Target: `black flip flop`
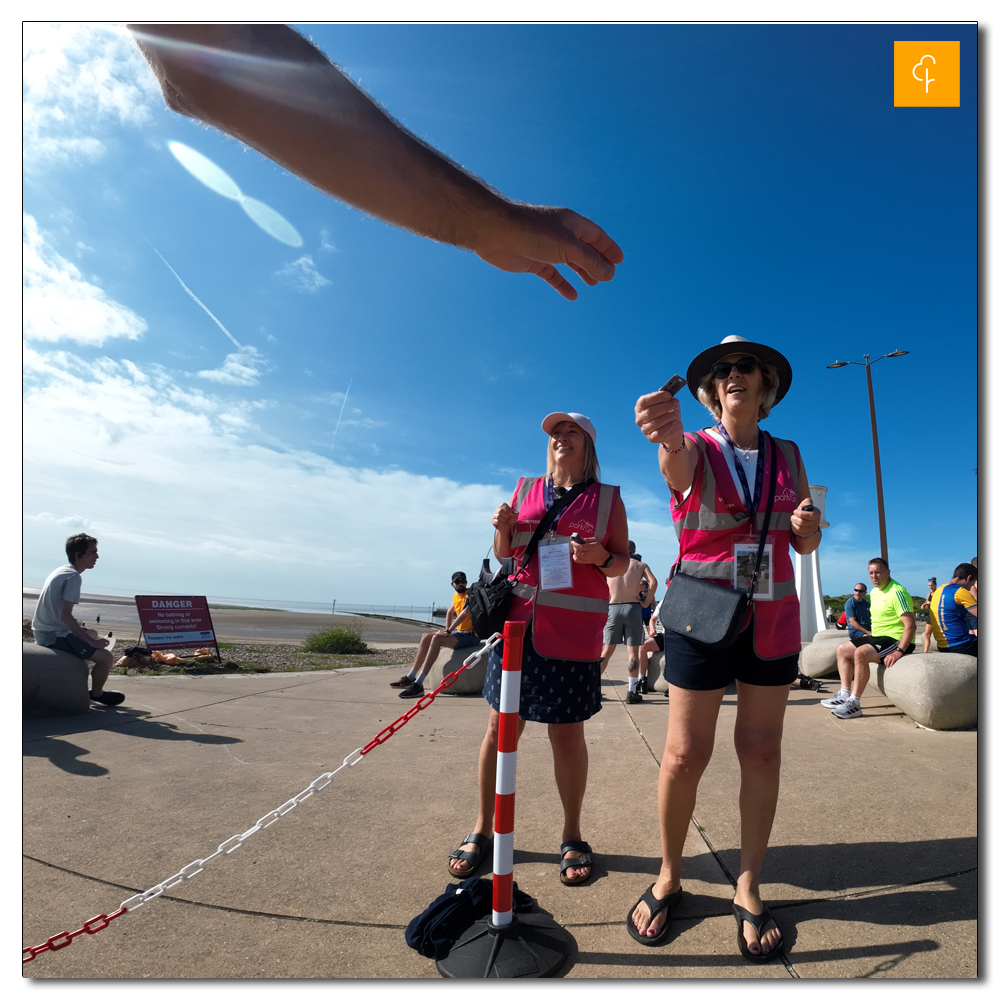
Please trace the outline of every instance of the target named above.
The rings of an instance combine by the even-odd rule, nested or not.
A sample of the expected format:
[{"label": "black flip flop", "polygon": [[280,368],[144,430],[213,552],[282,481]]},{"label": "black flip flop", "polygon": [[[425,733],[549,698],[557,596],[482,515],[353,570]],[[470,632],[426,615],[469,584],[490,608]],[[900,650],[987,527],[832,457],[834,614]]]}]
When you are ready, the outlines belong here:
[{"label": "black flip flop", "polygon": [[[593,859],[590,845],[583,841],[568,841],[561,844],[560,849],[561,858],[560,863],[560,880],[565,885],[571,886],[582,885],[590,879],[593,873]],[[592,870],[585,878],[571,879],[566,877],[565,872],[570,868],[581,868],[588,867]],[[580,852],[578,858],[568,859],[564,855],[571,850]]]},{"label": "black flip flop", "polygon": [[[448,865],[448,873],[455,878],[464,879],[472,875],[479,868],[493,844],[493,839],[483,834],[473,833],[465,837],[459,847],[448,855],[449,861],[453,859],[462,861],[472,865],[469,869],[459,872],[454,870]],[[462,851],[461,846],[465,844],[472,844],[480,848],[479,852]]]},{"label": "black flip flop", "polygon": [[764,929],[769,922],[776,922],[766,905],[760,915],[755,915],[734,902],[732,906],[737,925],[737,939],[740,951],[744,958],[754,963],[761,964],[772,960],[783,951],[783,939],[770,951],[756,955],[750,952],[743,933],[743,923],[747,922],[754,928],[759,942],[763,939]]},{"label": "black flip flop", "polygon": [[[670,921],[670,912],[679,901],[682,894],[681,887],[663,899],[657,899],[653,894],[654,882],[631,909],[625,921],[629,935],[635,940],[641,944],[652,947],[663,943],[669,931]],[[650,912],[650,923],[661,913],[666,910],[667,916],[659,931],[654,935],[650,936],[640,934],[632,919],[635,911],[640,903],[645,903]]]}]

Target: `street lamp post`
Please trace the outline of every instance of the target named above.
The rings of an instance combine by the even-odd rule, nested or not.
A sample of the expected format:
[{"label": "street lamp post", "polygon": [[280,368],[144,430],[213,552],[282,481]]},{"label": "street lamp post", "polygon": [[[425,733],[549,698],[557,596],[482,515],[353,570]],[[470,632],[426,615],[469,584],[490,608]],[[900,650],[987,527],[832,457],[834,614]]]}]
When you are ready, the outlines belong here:
[{"label": "street lamp post", "polygon": [[871,373],[871,365],[884,358],[900,357],[909,353],[909,351],[897,350],[872,361],[869,354],[864,354],[864,362],[852,361],[847,362],[837,361],[827,366],[831,369],[843,367],[850,364],[862,365],[866,367],[867,382],[870,406],[878,510],[881,550],[882,559],[888,564],[888,552],[880,460],[872,378]]}]

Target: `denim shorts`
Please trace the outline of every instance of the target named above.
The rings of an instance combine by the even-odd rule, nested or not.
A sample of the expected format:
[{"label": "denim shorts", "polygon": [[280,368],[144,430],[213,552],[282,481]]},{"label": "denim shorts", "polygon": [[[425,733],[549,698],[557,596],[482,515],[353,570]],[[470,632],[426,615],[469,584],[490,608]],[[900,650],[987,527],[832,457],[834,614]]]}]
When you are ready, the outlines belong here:
[{"label": "denim shorts", "polygon": [[458,649],[464,648],[479,644],[482,641],[471,631],[455,631],[450,635],[457,640],[455,648]]}]

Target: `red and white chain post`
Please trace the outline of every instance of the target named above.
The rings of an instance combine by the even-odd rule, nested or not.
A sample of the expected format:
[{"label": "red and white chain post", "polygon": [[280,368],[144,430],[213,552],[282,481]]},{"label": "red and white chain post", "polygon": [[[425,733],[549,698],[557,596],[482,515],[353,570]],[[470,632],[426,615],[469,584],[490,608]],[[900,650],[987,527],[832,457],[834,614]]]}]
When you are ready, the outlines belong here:
[{"label": "red and white chain post", "polygon": [[525,628],[525,622],[507,621],[503,631],[504,644],[501,679],[494,830],[493,924],[498,927],[510,926],[513,919],[513,841],[517,750],[519,731],[519,715],[522,653]]}]

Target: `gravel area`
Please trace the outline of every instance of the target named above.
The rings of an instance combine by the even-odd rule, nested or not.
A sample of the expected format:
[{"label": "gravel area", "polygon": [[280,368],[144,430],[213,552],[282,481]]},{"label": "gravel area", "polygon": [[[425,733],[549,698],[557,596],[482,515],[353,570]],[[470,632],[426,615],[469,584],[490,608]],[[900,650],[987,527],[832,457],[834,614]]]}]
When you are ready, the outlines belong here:
[{"label": "gravel area", "polygon": [[[326,670],[354,667],[412,663],[418,647],[399,647],[391,649],[374,650],[369,653],[333,655],[302,652],[298,645],[281,645],[227,644],[221,649],[222,663],[207,662],[183,666],[162,666],[158,669],[128,669],[128,676],[175,674],[179,673],[194,674],[247,672],[254,673],[293,671]],[[190,654],[191,650],[177,650],[178,655]],[[116,670],[112,673],[122,673],[127,671]]]}]

